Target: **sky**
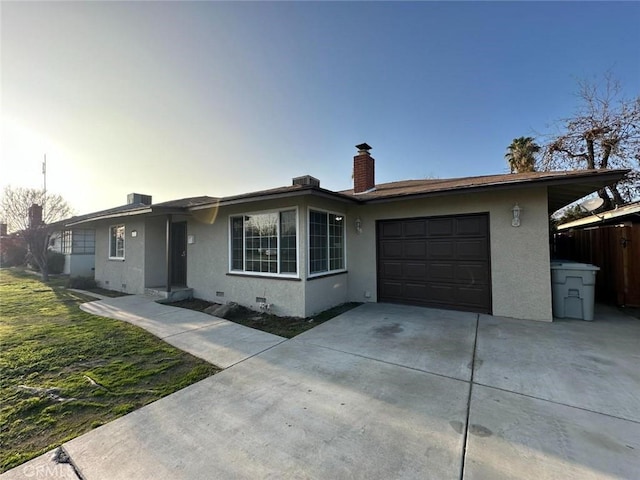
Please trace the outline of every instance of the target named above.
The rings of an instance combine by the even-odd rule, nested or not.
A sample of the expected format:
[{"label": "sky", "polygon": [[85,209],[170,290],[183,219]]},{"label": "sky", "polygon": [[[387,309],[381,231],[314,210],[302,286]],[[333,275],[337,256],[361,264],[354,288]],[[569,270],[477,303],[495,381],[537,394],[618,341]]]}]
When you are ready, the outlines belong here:
[{"label": "sky", "polygon": [[350,189],[355,145],[364,142],[372,146],[377,183],[408,179],[461,177],[509,172],[503,155],[513,139],[552,131],[555,121],[571,116],[578,106],[578,80],[596,80],[609,70],[621,83],[627,96],[637,96],[640,89],[640,2],[4,2],[0,4],[1,119],[0,142],[0,187],[43,187],[42,162],[47,155],[47,191],[62,195],[79,215],[126,204],[127,193],[152,194],[154,203],[205,194],[218,197],[289,185],[293,177],[310,174],[320,179],[322,187],[334,190]]}]

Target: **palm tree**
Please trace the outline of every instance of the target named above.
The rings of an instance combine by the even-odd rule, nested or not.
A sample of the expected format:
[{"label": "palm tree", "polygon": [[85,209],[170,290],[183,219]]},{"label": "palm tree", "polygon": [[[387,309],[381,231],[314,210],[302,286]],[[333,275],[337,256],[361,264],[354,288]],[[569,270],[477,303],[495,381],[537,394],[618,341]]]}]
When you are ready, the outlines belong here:
[{"label": "palm tree", "polygon": [[535,143],[533,137],[520,137],[514,139],[508,148],[505,158],[509,164],[511,173],[531,172],[535,171],[535,154],[541,150],[541,147]]}]

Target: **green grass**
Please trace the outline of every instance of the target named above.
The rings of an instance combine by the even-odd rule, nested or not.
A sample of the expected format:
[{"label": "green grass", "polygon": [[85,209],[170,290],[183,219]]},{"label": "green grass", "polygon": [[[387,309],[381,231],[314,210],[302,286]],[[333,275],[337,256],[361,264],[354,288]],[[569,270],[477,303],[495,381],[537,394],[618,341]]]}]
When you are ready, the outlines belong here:
[{"label": "green grass", "polygon": [[0,472],[10,469],[96,427],[218,372],[218,368],[165,343],[142,329],[120,321],[98,317],[82,312],[77,306],[88,298],[64,289],[63,280],[54,279],[48,284],[41,283],[37,278],[16,270],[2,269],[0,273]]}]

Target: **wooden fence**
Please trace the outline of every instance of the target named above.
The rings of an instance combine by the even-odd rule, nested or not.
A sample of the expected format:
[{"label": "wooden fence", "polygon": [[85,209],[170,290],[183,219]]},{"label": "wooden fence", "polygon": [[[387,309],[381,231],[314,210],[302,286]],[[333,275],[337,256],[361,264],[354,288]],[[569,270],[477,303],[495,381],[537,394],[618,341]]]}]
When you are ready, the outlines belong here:
[{"label": "wooden fence", "polygon": [[555,257],[558,258],[593,264],[600,267],[596,280],[595,296],[597,301],[626,306],[640,307],[640,224],[620,226],[603,226],[567,232],[557,233],[554,238]]}]

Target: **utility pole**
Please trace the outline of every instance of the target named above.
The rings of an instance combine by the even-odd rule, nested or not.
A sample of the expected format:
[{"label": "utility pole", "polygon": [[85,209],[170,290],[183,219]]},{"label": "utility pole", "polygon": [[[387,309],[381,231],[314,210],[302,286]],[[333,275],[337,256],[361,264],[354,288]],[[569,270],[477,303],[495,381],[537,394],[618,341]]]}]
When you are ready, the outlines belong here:
[{"label": "utility pole", "polygon": [[46,176],[46,152],[44,155],[44,161],[42,165],[42,172],[44,179],[44,187],[43,191],[44,191],[43,197],[42,214],[43,221],[44,221],[45,215],[46,195],[47,191]]}]

